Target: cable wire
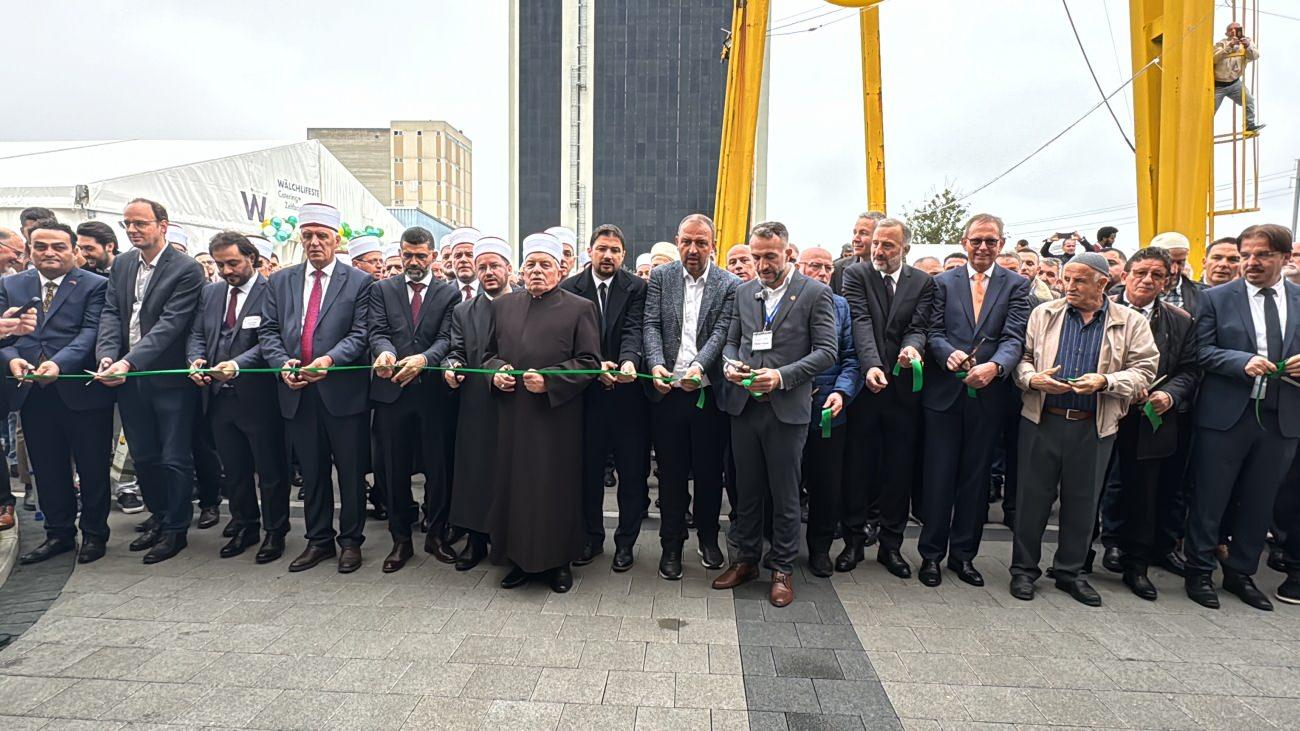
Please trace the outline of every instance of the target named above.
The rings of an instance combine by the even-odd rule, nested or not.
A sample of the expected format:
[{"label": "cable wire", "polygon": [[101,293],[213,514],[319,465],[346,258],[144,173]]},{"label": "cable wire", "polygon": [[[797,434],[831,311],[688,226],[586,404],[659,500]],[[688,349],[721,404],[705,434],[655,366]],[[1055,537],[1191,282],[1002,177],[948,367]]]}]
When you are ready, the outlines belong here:
[{"label": "cable wire", "polygon": [[1103,88],[1087,54],[1069,8],[1067,0],[1061,0],[1070,26],[1086,65],[1099,94],[1102,95],[1105,105],[1121,135],[1131,151],[1136,152],[1135,144],[1129,139],[1128,135],[1118,117],[1108,101]]}]

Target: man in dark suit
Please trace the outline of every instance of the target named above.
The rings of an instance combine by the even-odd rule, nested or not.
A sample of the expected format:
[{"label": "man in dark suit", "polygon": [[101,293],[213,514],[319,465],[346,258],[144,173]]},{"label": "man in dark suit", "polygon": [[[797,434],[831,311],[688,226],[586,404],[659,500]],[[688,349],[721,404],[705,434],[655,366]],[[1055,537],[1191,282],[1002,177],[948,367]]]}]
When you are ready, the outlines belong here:
[{"label": "man in dark suit", "polygon": [[836,364],[838,353],[834,307],[830,288],[799,273],[790,261],[793,257],[784,225],[761,223],[752,229],[749,241],[757,278],[736,288],[735,310],[724,351],[724,375],[744,397],[725,400],[724,407],[732,419],[732,445],[737,467],[737,520],[732,526],[728,541],[739,549],[732,565],[712,583],[715,589],[731,589],[757,577],[763,546],[764,502],[772,501],[772,534],[769,561],[773,573],[768,597],[773,605],[781,608],[793,601],[792,574],[800,537],[799,489],[803,451],[812,411],[812,379]]},{"label": "man in dark suit", "polygon": [[622,267],[627,246],[621,229],[606,223],[593,231],[588,249],[592,267],[561,282],[561,288],[592,301],[597,307],[601,328],[601,367],[610,372],[588,386],[584,394],[583,502],[587,541],[582,557],[574,565],[585,565],[602,552],[605,535],[603,518],[604,470],[607,458],[612,453],[618,476],[619,521],[615,534],[614,571],[626,571],[633,563],[633,547],[639,534],[642,515],[648,502],[649,444],[649,404],[642,385],[634,377],[642,362],[643,339],[642,334],[646,283]]},{"label": "man in dark suit", "polygon": [[715,232],[712,220],[702,214],[689,214],[679,224],[676,242],[681,260],[655,268],[647,288],[643,334],[645,362],[656,379],[650,392],[652,439],[660,472],[661,544],[660,577],[670,580],[681,579],[681,553],[687,534],[686,513],[691,499],[686,485],[693,475],[695,517],[702,565],[709,569],[721,568],[725,560],[717,540],[721,507],[724,445],[729,438],[729,422],[721,407],[730,394],[721,370],[722,351],[733,314],[737,278],[713,264]]},{"label": "man in dark suit", "polygon": [[369,309],[369,340],[376,376],[371,382],[370,397],[376,403],[375,424],[381,436],[383,470],[387,476],[389,530],[394,544],[381,569],[387,574],[401,569],[413,555],[412,526],[420,521],[418,508],[412,497],[410,467],[418,454],[425,476],[425,501],[431,514],[425,549],[442,563],[454,563],[456,554],[443,537],[451,502],[446,463],[453,456],[447,449],[445,416],[431,408],[432,388],[446,388],[437,374],[424,374],[424,367],[440,363],[449,350],[452,312],[460,297],[453,286],[433,279],[434,245],[433,235],[422,227],[407,228],[400,239],[404,275],[386,279],[372,286]]},{"label": "man in dark suit", "polygon": [[935,290],[928,339],[929,361],[926,366],[922,399],[927,442],[944,446],[934,450],[924,469],[922,509],[924,520],[918,547],[923,561],[917,576],[925,586],[938,586],[941,581],[940,560],[948,556],[948,568],[966,583],[981,587],[985,581],[972,562],[978,552],[986,514],[989,471],[998,430],[992,426],[1001,415],[1011,386],[1007,378],[1021,358],[1029,309],[1030,288],[1026,280],[993,262],[1005,243],[1002,220],[989,214],[976,214],[965,224],[962,242],[968,262],[934,277]]},{"label": "man in dark suit", "polygon": [[[330,366],[367,365],[367,313],[371,276],[335,260],[341,221],[338,210],[323,203],[306,203],[299,209],[299,226],[306,262],[280,270],[269,279],[259,336],[263,356],[271,368],[285,369],[276,388],[290,443],[301,464],[306,494],[305,512],[308,546],[289,566],[289,571],[303,571],[337,555],[339,573],[350,573],[360,567],[365,515],[362,482],[368,451],[369,406],[367,396],[370,374],[363,370],[328,372]],[[341,507],[338,533],[333,528],[333,488],[331,465],[337,470]],[[342,551],[335,553],[335,536]]]},{"label": "man in dark suit", "polygon": [[[240,369],[267,368],[259,337],[267,283],[258,273],[261,258],[255,245],[242,234],[228,231],[215,235],[208,246],[223,281],[209,284],[202,290],[199,309],[187,346],[193,381],[203,389],[206,420],[224,464],[224,491],[230,501],[234,533],[229,542],[219,550],[222,558],[233,557],[263,540],[254,560],[261,565],[282,557],[289,524],[288,464],[281,418],[276,407],[275,378],[258,373],[239,378]],[[259,511],[258,489],[262,493]],[[265,540],[259,533],[265,528]]]},{"label": "man in dark suit", "polygon": [[73,481],[72,464],[75,457],[80,486],[82,546],[77,561],[87,564],[103,556],[109,533],[107,522],[110,503],[109,470],[110,466],[113,392],[103,385],[54,379],[61,374],[79,374],[95,366],[94,348],[108,280],[75,267],[75,234],[67,225],[42,221],[28,234],[34,268],[0,279],[0,311],[37,300],[38,324],[33,332],[18,337],[0,351],[0,359],[8,364],[7,372],[20,379],[30,376],[35,382],[20,380],[11,393],[11,408],[21,411],[31,463],[38,486],[40,506],[45,515],[45,542],[19,558],[22,564],[34,563],[74,549],[77,527],[78,491]]},{"label": "man in dark suit", "polygon": [[122,223],[134,248],[116,258],[109,279],[96,347],[99,369],[96,380],[119,390],[117,397],[126,439],[131,449],[139,484],[151,515],[144,533],[128,546],[134,551],[148,550],[143,563],[150,564],[169,559],[185,548],[193,509],[194,468],[192,438],[200,397],[184,375],[174,375],[127,378],[129,371],[187,369],[185,346],[204,282],[202,266],[166,243],[167,213],[162,204],[138,198],[127,205]]},{"label": "man in dark suit", "polygon": [[[852,571],[864,557],[864,546],[878,534],[880,543],[876,559],[898,578],[909,578],[912,570],[900,552],[915,481],[916,452],[922,419],[920,393],[913,391],[912,362],[921,362],[934,294],[932,277],[904,263],[912,232],[901,220],[885,218],[876,223],[868,261],[846,269],[843,292],[854,316],[854,340],[866,388],[849,407],[849,437],[852,447],[848,450],[842,528],[845,545],[835,564],[838,571]],[[884,372],[897,363],[900,375],[889,380]],[[870,524],[871,518],[878,519],[878,527]]]},{"label": "man in dark suit", "polygon": [[[1163,519],[1179,496],[1187,462],[1180,449],[1191,426],[1190,415],[1199,377],[1193,320],[1185,311],[1159,299],[1171,270],[1167,251],[1156,246],[1141,249],[1127,262],[1124,288],[1113,300],[1145,313],[1160,357],[1154,385],[1142,399],[1140,393],[1129,413],[1120,420],[1116,444],[1119,485],[1119,544],[1124,582],[1136,596],[1148,600],[1157,599],[1157,590],[1147,576],[1149,566],[1174,550],[1174,542]],[[1160,419],[1158,428],[1143,412],[1146,402]]]},{"label": "man in dark suit", "polygon": [[885,218],[885,214],[875,211],[860,213],[855,222],[851,241],[852,253],[848,256],[840,259],[835,262],[830,285],[835,294],[843,294],[843,280],[844,274],[848,268],[857,263],[869,263],[871,258],[871,244],[876,226],[879,220]]},{"label": "man in dark suit", "polygon": [[[1231,535],[1227,558],[1220,561],[1224,571],[1223,588],[1257,609],[1272,610],[1271,602],[1255,585],[1252,578],[1260,560],[1278,488],[1294,456],[1300,435],[1300,389],[1290,382],[1300,376],[1300,287],[1283,279],[1281,271],[1291,252],[1291,231],[1277,224],[1250,226],[1239,236],[1243,278],[1202,292],[1196,317],[1198,360],[1204,373],[1196,406],[1195,481],[1189,507],[1188,528],[1185,544],[1187,572],[1185,579],[1187,595],[1202,606],[1218,609],[1219,603],[1211,578],[1221,534]],[[1223,525],[1225,514],[1231,514],[1231,525]]]}]

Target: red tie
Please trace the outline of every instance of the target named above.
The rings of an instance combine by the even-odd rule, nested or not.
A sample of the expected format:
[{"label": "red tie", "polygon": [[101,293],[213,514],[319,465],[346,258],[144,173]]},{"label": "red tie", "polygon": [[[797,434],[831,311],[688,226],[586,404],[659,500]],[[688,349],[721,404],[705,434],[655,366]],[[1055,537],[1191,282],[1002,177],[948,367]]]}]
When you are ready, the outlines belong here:
[{"label": "red tie", "polygon": [[467,284],[463,286],[463,297],[462,302],[467,301],[472,298],[473,294],[473,290],[471,286]]},{"label": "red tie", "polygon": [[238,297],[241,291],[235,287],[230,290],[230,296],[224,322],[224,329],[229,330],[235,328],[236,318]]},{"label": "red tie", "polygon": [[322,297],[322,286],[321,281],[325,272],[316,269],[312,274],[314,278],[313,286],[309,298],[301,338],[301,361],[305,365],[313,361],[313,346],[314,334],[319,316]]},{"label": "red tie", "polygon": [[409,286],[413,289],[413,294],[410,305],[411,309],[411,316],[412,324],[415,325],[418,321],[420,311],[422,304],[422,297],[421,292],[426,285],[420,282],[409,282]]}]

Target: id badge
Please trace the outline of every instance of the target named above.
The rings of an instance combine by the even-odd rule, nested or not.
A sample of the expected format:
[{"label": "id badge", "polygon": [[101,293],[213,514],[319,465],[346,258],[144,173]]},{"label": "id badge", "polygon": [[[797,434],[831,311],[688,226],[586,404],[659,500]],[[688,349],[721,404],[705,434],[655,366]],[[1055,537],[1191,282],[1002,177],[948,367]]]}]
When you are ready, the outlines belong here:
[{"label": "id badge", "polygon": [[751,352],[757,352],[766,351],[772,349],[772,337],[773,335],[771,331],[761,331],[753,333],[751,340]]}]

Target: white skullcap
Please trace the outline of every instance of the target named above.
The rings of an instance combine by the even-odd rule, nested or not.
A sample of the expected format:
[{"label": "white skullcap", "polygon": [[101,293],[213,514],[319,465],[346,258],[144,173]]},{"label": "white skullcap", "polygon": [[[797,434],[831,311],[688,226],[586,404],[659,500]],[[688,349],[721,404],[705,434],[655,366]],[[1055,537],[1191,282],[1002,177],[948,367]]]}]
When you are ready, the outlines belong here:
[{"label": "white skullcap", "polygon": [[257,235],[248,235],[247,238],[256,248],[260,257],[269,260],[274,254],[274,248],[271,242],[263,236]]},{"label": "white skullcap", "polygon": [[511,258],[511,250],[509,244],[502,238],[495,236],[488,235],[481,238],[474,244],[473,256],[476,260],[480,255],[489,253],[499,255],[508,263]]},{"label": "white skullcap", "polygon": [[636,257],[635,265],[638,269],[643,266],[652,266],[651,255],[648,253],[644,253]]},{"label": "white skullcap", "polygon": [[480,231],[471,227],[463,227],[453,230],[448,236],[448,243],[454,247],[463,244],[468,244],[473,245],[482,235]]},{"label": "white skullcap", "polygon": [[1177,232],[1163,232],[1155,236],[1151,241],[1149,247],[1160,248],[1168,250],[1190,250],[1190,243],[1186,236]]},{"label": "white skullcap", "polygon": [[439,241],[439,250],[445,249],[451,246],[450,240],[451,234],[449,233],[442,236]]},{"label": "white skullcap", "polygon": [[351,266],[351,261],[348,255],[344,253],[336,253],[335,258],[337,263],[346,265]]},{"label": "white skullcap", "polygon": [[586,249],[579,249],[577,253],[577,263],[580,268],[586,265],[590,261],[590,257]]},{"label": "white skullcap", "polygon": [[672,244],[668,242],[658,242],[652,246],[650,253],[651,257],[658,256],[663,256],[668,258],[673,261],[679,260],[680,256],[676,247]]},{"label": "white skullcap", "polygon": [[298,219],[298,228],[308,225],[320,225],[335,231],[339,230],[341,223],[341,215],[338,209],[327,204],[314,202],[304,204],[299,208]]},{"label": "white skullcap", "polygon": [[385,259],[385,260],[396,257],[401,257],[401,247],[400,242],[394,242],[383,248],[382,253]]},{"label": "white skullcap", "polygon": [[550,233],[537,233],[527,236],[522,245],[521,260],[526,260],[531,253],[542,253],[552,256],[558,264],[563,262],[563,250],[560,240]]},{"label": "white skullcap", "polygon": [[348,254],[351,259],[356,259],[370,253],[382,252],[384,247],[382,243],[378,237],[371,235],[363,235],[351,239],[348,243]]},{"label": "white skullcap", "polygon": [[178,224],[169,223],[166,231],[165,238],[166,242],[170,244],[177,244],[188,250],[189,238],[183,227]]},{"label": "white skullcap", "polygon": [[567,227],[559,226],[554,226],[545,230],[546,233],[551,235],[563,244],[567,244],[577,250],[577,235],[573,230]]}]

